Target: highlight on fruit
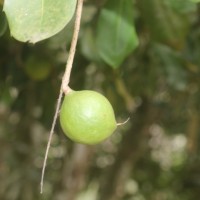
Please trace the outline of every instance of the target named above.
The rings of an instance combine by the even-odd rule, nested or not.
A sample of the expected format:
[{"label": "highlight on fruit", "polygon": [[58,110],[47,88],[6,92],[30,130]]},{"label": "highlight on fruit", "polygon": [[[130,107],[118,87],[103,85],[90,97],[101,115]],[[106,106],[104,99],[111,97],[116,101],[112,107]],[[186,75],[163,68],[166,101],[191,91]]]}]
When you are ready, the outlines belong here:
[{"label": "highlight on fruit", "polygon": [[116,128],[118,124],[116,123],[115,116],[112,106],[105,96],[97,92],[88,90],[76,91],[71,90],[70,92],[65,95],[64,100],[61,106],[60,115],[60,123],[63,130],[64,134],[72,140],[79,143],[86,144],[96,144],[101,142],[107,138],[113,133]]}]

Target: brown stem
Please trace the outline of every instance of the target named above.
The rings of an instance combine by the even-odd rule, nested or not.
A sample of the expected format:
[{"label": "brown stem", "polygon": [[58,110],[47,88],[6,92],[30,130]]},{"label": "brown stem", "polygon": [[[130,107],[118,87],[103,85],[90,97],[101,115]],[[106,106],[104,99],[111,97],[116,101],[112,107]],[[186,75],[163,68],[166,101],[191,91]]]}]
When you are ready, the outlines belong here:
[{"label": "brown stem", "polygon": [[62,181],[62,185],[63,187],[61,193],[65,196],[65,200],[73,200],[77,199],[77,196],[82,188],[85,186],[85,181],[86,175],[89,169],[91,161],[91,157],[93,156],[94,150],[93,152],[93,147],[85,145],[79,144],[75,144],[73,148],[73,149],[70,161],[66,161],[65,165],[63,169]]},{"label": "brown stem", "polygon": [[56,125],[56,121],[58,116],[62,98],[63,94],[63,92],[66,94],[71,90],[68,85],[69,83],[71,72],[73,64],[74,56],[75,54],[78,37],[80,26],[81,17],[83,4],[83,0],[78,0],[77,5],[75,22],[74,31],[68,58],[64,75],[63,76],[62,82],[59,94],[59,97],[56,106],[56,110],[54,116],[52,125],[51,130],[50,132],[44,159],[42,170],[40,186],[40,193],[44,192],[43,191],[43,183],[45,171],[47,160],[48,154],[50,147],[51,142],[54,131],[55,125]]},{"label": "brown stem", "polygon": [[66,68],[63,78],[62,83],[62,89],[65,94],[69,91],[69,86],[68,86],[70,79],[71,72],[73,64],[74,57],[76,49],[77,42],[80,28],[81,16],[82,12],[83,0],[78,0],[78,2],[76,14],[76,18],[75,22],[73,38],[72,37],[71,47],[69,52],[69,56],[67,61]]},{"label": "brown stem", "polygon": [[187,131],[188,132],[187,137],[188,141],[187,145],[188,151],[190,154],[195,154],[197,149],[198,134],[199,128],[199,116],[198,111],[197,113],[194,107],[190,113],[189,112],[189,117]]},{"label": "brown stem", "polygon": [[115,81],[116,87],[118,91],[118,92],[124,100],[126,104],[127,110],[130,112],[132,112],[136,110],[137,106],[135,101],[133,97],[131,96],[126,87],[123,80],[120,78],[118,74],[117,75]]}]

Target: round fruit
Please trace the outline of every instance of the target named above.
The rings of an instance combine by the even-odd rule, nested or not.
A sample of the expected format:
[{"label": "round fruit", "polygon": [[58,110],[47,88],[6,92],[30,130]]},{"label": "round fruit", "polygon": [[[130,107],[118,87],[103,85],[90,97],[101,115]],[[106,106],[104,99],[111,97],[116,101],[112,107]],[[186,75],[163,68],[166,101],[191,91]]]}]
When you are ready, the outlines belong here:
[{"label": "round fruit", "polygon": [[98,143],[102,141],[111,135],[117,126],[113,109],[111,105],[107,99],[102,95],[96,92],[87,90],[81,91],[70,91],[65,97],[61,107],[60,116],[60,120],[61,126],[65,134],[72,140],[79,143],[88,144],[94,144]]},{"label": "round fruit", "polygon": [[51,66],[49,62],[43,59],[40,59],[34,56],[31,56],[26,60],[25,65],[25,71],[30,78],[36,81],[41,81],[47,78],[49,75],[51,71]]}]

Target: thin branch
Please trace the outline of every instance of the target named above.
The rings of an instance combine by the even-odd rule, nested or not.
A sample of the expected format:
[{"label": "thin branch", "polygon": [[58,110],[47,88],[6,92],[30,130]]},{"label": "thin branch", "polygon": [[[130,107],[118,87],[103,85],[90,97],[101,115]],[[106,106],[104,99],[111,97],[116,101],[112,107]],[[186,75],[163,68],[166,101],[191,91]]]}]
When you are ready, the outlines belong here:
[{"label": "thin branch", "polygon": [[70,48],[68,60],[66,66],[66,70],[63,77],[62,87],[63,91],[65,94],[67,93],[69,88],[68,86],[70,79],[71,72],[73,64],[74,57],[76,49],[77,42],[80,28],[81,16],[82,12],[83,2],[85,0],[78,0],[77,10],[76,14],[76,18],[75,22],[73,38],[72,39],[71,48]]},{"label": "thin branch", "polygon": [[40,188],[40,193],[43,193],[43,185],[44,177],[46,166],[48,154],[50,147],[51,142],[54,131],[54,130],[56,123],[56,122],[59,112],[61,101],[63,95],[62,86],[60,89],[59,95],[56,106],[56,110],[54,116],[52,126],[50,132],[48,141],[46,150],[43,164],[41,177]]},{"label": "thin branch", "polygon": [[71,90],[68,85],[69,84],[71,72],[73,64],[74,56],[75,54],[78,37],[79,32],[80,28],[81,16],[82,12],[83,2],[85,0],[78,0],[77,5],[75,22],[74,31],[72,39],[71,45],[67,62],[64,75],[63,76],[62,82],[60,90],[59,95],[56,106],[56,110],[54,116],[52,126],[50,132],[46,150],[43,164],[41,177],[40,188],[40,193],[43,193],[43,188],[44,176],[47,162],[48,154],[50,147],[51,142],[55,127],[57,118],[59,114],[59,111],[63,94],[63,92],[66,94]]}]

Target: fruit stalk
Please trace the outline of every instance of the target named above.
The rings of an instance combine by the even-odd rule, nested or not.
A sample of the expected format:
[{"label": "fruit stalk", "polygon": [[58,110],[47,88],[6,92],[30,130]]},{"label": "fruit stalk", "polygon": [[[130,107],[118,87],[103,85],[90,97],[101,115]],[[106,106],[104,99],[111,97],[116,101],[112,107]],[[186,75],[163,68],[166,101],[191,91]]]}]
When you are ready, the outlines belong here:
[{"label": "fruit stalk", "polygon": [[76,49],[78,38],[80,27],[81,18],[82,10],[83,0],[78,0],[78,4],[76,13],[76,17],[74,29],[74,33],[73,36],[69,53],[69,55],[66,66],[65,71],[62,82],[62,89],[65,94],[67,94],[68,91],[69,93],[69,86],[68,86],[70,79],[71,72],[73,64],[74,57]]},{"label": "fruit stalk", "polygon": [[75,20],[74,31],[72,39],[71,45],[67,62],[64,75],[63,74],[62,82],[59,94],[58,100],[56,105],[56,109],[53,120],[50,132],[46,150],[43,164],[41,177],[40,188],[40,193],[43,193],[43,184],[45,171],[47,160],[48,154],[50,147],[51,142],[54,131],[55,125],[56,125],[56,121],[58,116],[62,98],[63,94],[63,92],[66,94],[71,90],[68,85],[69,84],[71,72],[73,64],[74,56],[75,54],[78,37],[79,32],[80,28],[80,24],[82,11],[83,3],[84,0],[78,0],[77,4],[76,15]]}]

